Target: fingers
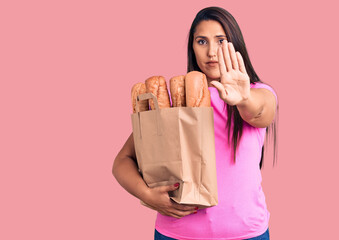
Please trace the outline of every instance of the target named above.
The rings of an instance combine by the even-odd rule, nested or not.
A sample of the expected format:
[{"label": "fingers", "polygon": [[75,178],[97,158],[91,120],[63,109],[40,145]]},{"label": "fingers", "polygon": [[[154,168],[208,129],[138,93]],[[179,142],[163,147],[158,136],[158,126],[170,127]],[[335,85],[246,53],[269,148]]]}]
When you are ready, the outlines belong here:
[{"label": "fingers", "polygon": [[225,99],[227,97],[227,93],[225,88],[223,84],[217,81],[211,81],[210,84],[214,86],[218,90],[220,98],[223,99]]},{"label": "fingers", "polygon": [[171,216],[177,218],[181,218],[188,215],[197,213],[198,207],[194,205],[180,204],[177,203],[172,200],[171,199],[169,203],[165,208],[165,206],[159,209],[158,208],[159,213],[160,213],[167,216]]},{"label": "fingers", "polygon": [[156,207],[161,214],[174,217],[176,218],[180,218],[197,212],[198,208],[197,206],[184,204],[179,204],[174,201],[168,196],[168,192],[171,191],[177,190],[179,187],[179,183],[176,183],[176,184],[165,186],[156,187],[158,192],[162,197],[157,198],[164,203],[161,204],[157,203],[158,207]]},{"label": "fingers", "polygon": [[197,206],[189,205],[179,204],[173,201],[172,202],[171,206],[167,211],[168,215],[178,218],[180,218],[188,215],[197,213],[198,208]]},{"label": "fingers", "polygon": [[239,68],[242,73],[246,73],[246,70],[244,62],[242,57],[240,53],[238,52],[236,52],[236,54],[239,64]]},{"label": "fingers", "polygon": [[[228,72],[233,69],[235,70],[239,70],[240,60],[239,62],[238,54],[241,56],[239,52],[236,52],[233,44],[231,43],[233,42],[227,42],[227,40],[225,40],[222,42],[222,46],[220,50],[218,48],[218,56],[219,60],[218,61],[220,62],[219,66],[220,68],[220,64],[225,65],[226,67],[226,71]],[[219,56],[219,51],[221,51],[221,53]]]},{"label": "fingers", "polygon": [[178,189],[180,185],[179,183],[175,183],[174,185],[162,186],[161,189],[163,192],[167,192],[176,190]]},{"label": "fingers", "polygon": [[229,45],[227,41],[225,39],[222,43],[223,56],[225,63],[227,71],[227,72],[231,70],[232,70],[232,62],[230,56],[229,49],[228,45]]},{"label": "fingers", "polygon": [[198,207],[193,205],[179,204],[175,202],[172,200],[171,199],[172,205],[172,207],[177,210],[182,211],[193,211],[193,212],[199,209],[198,208]]},{"label": "fingers", "polygon": [[236,54],[235,49],[232,43],[231,42],[228,44],[229,48],[231,57],[232,65],[234,70],[239,70],[238,61]]},{"label": "fingers", "polygon": [[174,209],[173,209],[170,214],[171,214],[175,217],[177,218],[181,218],[188,215],[196,213],[196,210],[190,211],[182,211]]},{"label": "fingers", "polygon": [[224,58],[223,56],[223,52],[221,47],[219,47],[217,51],[218,60],[220,73],[221,77],[226,75],[227,73],[227,71]]}]

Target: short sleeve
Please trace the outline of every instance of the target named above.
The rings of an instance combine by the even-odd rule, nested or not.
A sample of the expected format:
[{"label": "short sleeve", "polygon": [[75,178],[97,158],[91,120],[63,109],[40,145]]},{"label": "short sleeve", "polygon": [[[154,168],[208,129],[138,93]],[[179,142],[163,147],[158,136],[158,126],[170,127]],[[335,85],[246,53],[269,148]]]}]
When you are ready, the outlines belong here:
[{"label": "short sleeve", "polygon": [[274,94],[276,101],[277,104],[278,102],[278,100],[277,95],[273,89],[273,88],[266,84],[258,82],[254,83],[251,83],[250,86],[252,88],[264,88],[270,91]]}]

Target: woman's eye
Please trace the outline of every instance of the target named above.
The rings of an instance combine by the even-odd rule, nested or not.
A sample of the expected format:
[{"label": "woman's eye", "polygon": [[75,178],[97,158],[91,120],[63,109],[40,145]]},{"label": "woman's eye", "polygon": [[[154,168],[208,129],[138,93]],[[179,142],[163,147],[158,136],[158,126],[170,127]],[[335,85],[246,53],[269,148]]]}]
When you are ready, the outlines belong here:
[{"label": "woman's eye", "polygon": [[220,39],[219,41],[221,45],[222,43],[222,42],[226,39]]},{"label": "woman's eye", "polygon": [[202,45],[200,44],[205,44],[206,41],[201,39],[201,40],[196,41],[198,42],[198,44]]}]

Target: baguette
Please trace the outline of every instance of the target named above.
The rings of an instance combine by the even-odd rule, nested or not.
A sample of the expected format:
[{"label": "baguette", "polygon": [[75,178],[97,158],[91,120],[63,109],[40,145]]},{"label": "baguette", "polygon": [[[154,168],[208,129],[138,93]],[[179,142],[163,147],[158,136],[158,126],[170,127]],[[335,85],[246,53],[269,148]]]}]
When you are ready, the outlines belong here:
[{"label": "baguette", "polygon": [[[165,108],[169,108],[170,106],[169,94],[167,89],[167,85],[164,77],[162,76],[153,76],[145,80],[146,90],[147,93],[151,93],[157,97],[159,109]],[[155,105],[154,107],[153,99],[149,99],[149,103],[152,110],[155,110]]]},{"label": "baguette", "polygon": [[192,72],[187,73],[185,77],[185,83],[186,103],[187,107],[209,107],[211,106],[210,93],[208,89],[208,85],[206,77],[206,75],[200,72],[196,71],[190,71]]},{"label": "baguette", "polygon": [[[133,113],[136,113],[136,102],[137,96],[141,94],[146,93],[146,87],[144,83],[137,83],[132,87],[131,91],[131,95],[132,103]],[[139,110],[140,112],[149,110],[149,108],[148,101],[144,101],[139,101]]]},{"label": "baguette", "polygon": [[172,102],[172,107],[185,107],[186,105],[185,86],[185,75],[179,75],[181,76],[176,76],[171,78],[170,81],[170,90]]}]

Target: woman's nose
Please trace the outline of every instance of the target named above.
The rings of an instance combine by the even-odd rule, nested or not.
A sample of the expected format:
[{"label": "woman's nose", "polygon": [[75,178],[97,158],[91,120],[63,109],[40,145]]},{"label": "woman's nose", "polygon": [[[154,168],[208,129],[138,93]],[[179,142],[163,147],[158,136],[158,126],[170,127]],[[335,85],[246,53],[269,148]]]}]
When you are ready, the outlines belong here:
[{"label": "woman's nose", "polygon": [[208,57],[211,58],[215,58],[217,55],[218,45],[214,44],[212,44],[209,46],[208,53]]}]

